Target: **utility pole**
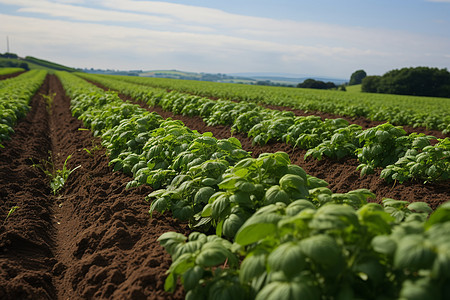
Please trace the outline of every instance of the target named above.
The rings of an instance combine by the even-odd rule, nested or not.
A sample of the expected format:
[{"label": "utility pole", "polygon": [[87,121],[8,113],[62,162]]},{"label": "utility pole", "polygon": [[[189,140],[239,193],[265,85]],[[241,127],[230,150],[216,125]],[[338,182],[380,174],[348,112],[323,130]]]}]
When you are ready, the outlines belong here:
[{"label": "utility pole", "polygon": [[8,36],[6,37],[7,43],[7,53],[11,52],[10,51],[9,44],[9,37]]}]

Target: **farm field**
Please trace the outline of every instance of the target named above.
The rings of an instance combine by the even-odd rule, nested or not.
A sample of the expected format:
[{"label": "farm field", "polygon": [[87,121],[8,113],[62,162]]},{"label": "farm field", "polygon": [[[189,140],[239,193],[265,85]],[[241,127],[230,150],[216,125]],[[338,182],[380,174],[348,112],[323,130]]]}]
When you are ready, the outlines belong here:
[{"label": "farm field", "polygon": [[[395,180],[402,183],[406,180],[424,180],[429,182],[449,179],[448,164],[441,165],[441,158],[427,159],[427,165],[415,166],[415,172],[409,172],[412,165],[417,159],[422,148],[429,146],[421,155],[435,151],[447,154],[449,141],[442,133],[425,129],[417,136],[418,129],[408,128],[409,136],[404,129],[395,127],[389,124],[377,123],[362,119],[349,121],[339,118],[321,118],[321,116],[303,116],[301,111],[280,109],[276,107],[267,109],[253,103],[237,102],[226,100],[213,100],[176,92],[167,92],[161,89],[156,89],[130,83],[126,83],[116,80],[112,77],[102,77],[95,75],[77,74],[84,78],[104,85],[153,106],[159,106],[168,111],[189,116],[201,116],[204,122],[209,125],[229,125],[231,133],[243,133],[252,138],[252,143],[262,145],[275,142],[285,142],[293,147],[308,150],[303,156],[305,160],[313,158],[320,160],[327,157],[339,160],[345,158],[358,158],[357,169],[361,169],[361,176],[373,173],[375,168],[382,168],[381,177],[387,180]],[[436,169],[435,176],[426,174],[433,164]],[[383,141],[373,137],[384,135]],[[348,124],[353,121],[360,124]],[[420,144],[421,149],[414,146]],[[425,137],[424,132],[430,136]]]},{"label": "farm field", "polygon": [[[16,127],[13,139],[4,143],[5,148],[0,150],[1,217],[5,217],[12,206],[19,207],[0,228],[1,265],[0,280],[0,299],[44,299],[115,298],[138,299],[145,296],[156,299],[172,299],[171,295],[163,291],[165,273],[171,259],[155,241],[165,231],[174,230],[188,233],[186,226],[161,215],[153,219],[148,219],[148,205],[143,199],[151,189],[144,187],[128,191],[124,187],[130,178],[117,172],[113,173],[103,149],[89,131],[79,131],[83,124],[70,115],[69,102],[56,76],[49,76],[31,101],[32,110]],[[50,150],[55,168],[61,169],[67,156],[72,155],[68,163],[68,169],[82,166],[71,174],[62,193],[57,196],[52,195],[47,176],[37,168],[33,168],[31,158],[35,164],[48,159]],[[56,92],[50,115],[41,94],[51,95]]]},{"label": "farm field", "polygon": [[[360,297],[372,298],[375,290],[388,286],[386,293],[408,297],[409,284],[421,280],[424,292],[435,288],[436,299],[444,299],[445,286],[450,280],[445,273],[449,260],[448,239],[443,238],[416,251],[428,252],[427,264],[420,262],[421,256],[412,250],[405,260],[395,259],[395,263],[389,262],[391,253],[384,247],[381,239],[390,244],[397,238],[394,233],[414,227],[416,242],[397,240],[402,251],[417,247],[448,230],[450,211],[448,206],[441,208],[426,222],[428,214],[450,199],[450,180],[428,183],[409,181],[402,184],[388,183],[379,177],[381,169],[360,179],[357,158],[303,160],[306,151],[278,141],[258,146],[244,133],[233,133],[229,125],[207,125],[200,116],[187,116],[166,111],[158,106],[150,106],[129,96],[105,92],[109,89],[99,84],[94,85],[72,74],[57,71],[57,76],[49,75],[31,100],[31,110],[15,127],[10,141],[1,141],[4,148],[0,149],[1,216],[6,216],[12,207],[19,207],[7,217],[0,228],[0,287],[0,299],[37,298],[42,299],[113,298],[136,299],[183,299],[186,291],[169,280],[165,282],[172,259],[184,267],[177,269],[172,265],[170,278],[175,279],[188,270],[194,280],[183,279],[191,297],[204,296],[197,284],[202,277],[209,290],[235,297],[263,299],[280,291],[274,283],[284,282],[288,289],[297,289],[295,278],[300,276],[304,284],[294,292],[313,295],[312,299],[352,291]],[[260,231],[252,231],[247,220],[257,220],[249,214],[260,207],[277,214],[268,217],[287,226],[310,226],[310,231],[297,232],[285,240],[265,240]],[[202,227],[195,227],[194,213],[199,213],[207,234],[218,233],[239,244],[241,252],[233,250],[228,242],[210,234],[208,240],[222,254],[208,256],[207,251],[191,253],[196,240],[206,244],[206,236],[191,234],[186,245],[183,237]],[[200,205],[216,209],[211,191],[224,193],[228,197],[242,192],[255,203],[228,208],[224,205],[215,216]],[[313,241],[318,241],[317,252],[330,250],[335,261],[348,263],[347,259],[363,259],[367,254],[378,274],[371,273],[366,265],[356,263],[348,268],[329,262],[327,266],[315,262]],[[49,179],[37,166],[49,164],[59,171],[65,167],[73,171],[62,189],[56,195],[51,191]],[[252,258],[262,254],[269,259],[269,268],[281,272],[284,279],[274,280],[264,288],[265,271],[248,271]],[[186,201],[191,201],[200,192],[208,189],[206,203],[184,204],[178,211],[176,192],[182,190]],[[347,290],[338,292],[326,272],[319,271],[326,267],[346,276],[340,277]],[[259,164],[254,171],[265,168],[267,178],[260,182],[249,175],[248,182],[242,183],[243,178],[252,172],[237,168],[248,164],[248,170]],[[350,229],[355,238],[368,236],[358,253],[352,253],[355,242],[342,229],[341,225]],[[301,244],[301,258],[287,255],[286,261],[275,256]],[[195,179],[209,170],[216,181],[203,186]],[[223,217],[227,220],[232,216],[245,217],[242,222],[226,226]],[[294,262],[305,267],[305,274],[285,268]],[[274,191],[276,186],[280,191],[278,201],[269,201],[268,190]],[[267,236],[277,235],[274,223],[265,223]],[[208,153],[209,145],[224,146],[220,155]],[[246,272],[239,275],[239,259],[245,258]],[[264,161],[271,161],[281,166],[271,171]],[[365,275],[371,283],[378,276],[373,289],[363,283]],[[210,268],[217,267],[225,271],[212,276]],[[220,289],[220,283],[233,287],[230,293]],[[176,177],[181,183],[192,177],[192,183],[176,186]],[[372,203],[383,203],[385,211],[381,205],[363,206],[369,198]],[[325,292],[318,291],[321,284],[331,284]],[[149,193],[155,201],[152,205],[144,200]],[[391,198],[407,202],[383,202],[383,198]],[[170,199],[174,204],[154,205]],[[387,275],[388,269],[395,273],[394,280]],[[426,270],[419,274],[408,272],[417,269]],[[176,290],[174,294],[164,292],[164,288]],[[340,217],[351,223],[338,223]],[[180,155],[186,155],[185,162],[181,162]],[[286,219],[302,214],[300,219]],[[225,173],[236,177],[221,177]],[[178,135],[172,142],[168,137]],[[241,184],[230,184],[237,179]],[[154,210],[151,219],[148,211]]]},{"label": "farm field", "polygon": [[348,93],[336,91],[258,86],[251,86],[240,84],[228,84],[169,79],[122,76],[117,76],[120,80],[189,93],[201,96],[232,100],[259,102],[270,105],[285,106],[312,112],[323,112],[352,117],[364,117],[374,121],[389,121],[396,125],[410,125],[416,127],[424,127],[449,132],[450,128],[450,98],[441,98],[375,94],[367,93]]},{"label": "farm field", "polygon": [[21,68],[0,68],[0,81],[1,79],[5,79],[11,77],[12,77],[17,74],[19,74],[25,70]]}]

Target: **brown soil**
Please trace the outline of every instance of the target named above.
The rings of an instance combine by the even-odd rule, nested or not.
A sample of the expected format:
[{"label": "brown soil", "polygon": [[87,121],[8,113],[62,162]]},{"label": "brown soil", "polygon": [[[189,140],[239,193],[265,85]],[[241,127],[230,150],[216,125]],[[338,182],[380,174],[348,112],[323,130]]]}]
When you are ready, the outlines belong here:
[{"label": "brown soil", "polygon": [[20,71],[20,72],[9,74],[4,75],[0,75],[0,80],[11,78],[18,76],[27,71]]},{"label": "brown soil", "polygon": [[[118,172],[113,172],[98,139],[92,137],[91,132],[78,130],[83,124],[70,115],[69,102],[56,76],[48,76],[43,85],[31,102],[32,110],[17,126],[11,141],[4,142],[5,149],[0,149],[0,223],[0,275],[0,299],[183,299],[183,292],[180,287],[174,295],[164,292],[165,273],[171,262],[170,257],[156,240],[163,232],[174,231],[187,234],[188,228],[167,215],[155,214],[151,219],[148,213],[149,204],[143,199],[151,190],[148,186],[126,191],[125,186],[130,178]],[[71,169],[81,164],[70,176],[59,196],[54,196],[49,187],[49,180],[43,172],[31,165],[48,159],[49,151],[51,151],[55,168],[61,169],[66,158],[72,154],[67,166]],[[41,94],[47,95],[56,92],[51,113],[47,111]],[[4,223],[9,210],[12,206],[20,206]]]}]

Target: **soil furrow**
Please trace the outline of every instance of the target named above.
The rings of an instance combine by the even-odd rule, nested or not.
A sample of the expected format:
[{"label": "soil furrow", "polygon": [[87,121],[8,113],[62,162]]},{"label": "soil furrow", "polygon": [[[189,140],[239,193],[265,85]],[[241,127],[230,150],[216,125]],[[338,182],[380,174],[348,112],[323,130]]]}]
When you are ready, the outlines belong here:
[{"label": "soil furrow", "polygon": [[[187,225],[179,223],[169,216],[155,213],[152,219],[148,213],[149,204],[143,199],[151,190],[148,186],[125,191],[125,185],[131,178],[118,172],[113,172],[99,140],[93,137],[89,131],[79,131],[83,124],[71,116],[69,100],[56,76],[49,76],[40,92],[53,98],[49,117],[44,102],[48,97],[35,96],[32,102],[32,110],[25,120],[20,123],[11,142],[5,143],[5,149],[0,150],[1,216],[5,216],[10,207],[17,205],[21,207],[0,228],[0,299],[180,299],[184,296],[180,287],[174,295],[164,292],[165,273],[171,262],[170,257],[156,240],[163,232],[174,231],[188,234]],[[49,187],[49,181],[41,171],[31,167],[30,157],[37,161],[48,158],[48,150],[52,153],[52,160],[57,170],[62,168],[65,160],[71,154],[66,166],[70,169],[81,166],[70,175],[63,189],[57,196],[53,196]],[[39,135],[33,133],[40,127]]]},{"label": "soil furrow", "polygon": [[[45,104],[39,94],[47,94],[49,87],[49,80],[47,79],[31,101],[32,109],[25,119],[21,120],[15,128],[15,133],[10,141],[4,143],[5,148],[0,150],[0,214],[3,224],[0,228],[0,299],[55,299],[56,291],[53,285],[51,271],[54,260],[53,248],[54,242],[52,238],[54,231],[52,219],[52,209],[53,199],[50,195],[48,178],[37,168],[32,165],[48,158],[48,153],[51,149],[51,141],[49,135],[49,118]],[[6,220],[5,219],[9,211],[13,206],[18,206],[17,210]]]},{"label": "soil furrow", "polygon": [[27,71],[20,71],[22,72],[12,73],[13,74],[0,75],[0,80],[8,79],[9,78],[13,78],[18,76]]}]

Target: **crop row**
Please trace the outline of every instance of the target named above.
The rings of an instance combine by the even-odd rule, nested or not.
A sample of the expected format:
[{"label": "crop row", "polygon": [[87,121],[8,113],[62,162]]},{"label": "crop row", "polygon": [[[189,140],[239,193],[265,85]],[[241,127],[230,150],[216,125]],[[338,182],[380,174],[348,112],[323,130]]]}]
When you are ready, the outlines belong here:
[{"label": "crop row", "polygon": [[295,116],[292,112],[267,109],[253,103],[222,100],[217,101],[202,97],[150,88],[145,86],[119,81],[114,78],[89,74],[79,74],[79,76],[98,82],[107,87],[115,89],[133,98],[147,103],[152,106],[159,105],[165,110],[189,116],[201,116],[208,125],[232,125],[232,131],[243,132],[253,138],[253,142],[261,145],[271,141],[283,141],[301,149],[309,149],[304,158],[312,157],[320,160],[324,156],[336,159],[347,157],[357,157],[360,163],[361,175],[373,173],[375,168],[384,168],[380,176],[389,181],[394,180],[402,183],[407,180],[416,179],[428,182],[433,181],[446,180],[450,179],[450,138],[443,139],[433,146],[429,142],[435,137],[413,133],[409,135],[400,127],[396,127],[388,123],[364,130],[358,125],[350,124],[344,119],[327,119],[323,120],[317,116]]},{"label": "crop row", "polygon": [[394,95],[385,95],[366,93],[347,93],[335,91],[258,86],[238,84],[217,83],[185,80],[126,76],[114,76],[119,80],[188,93],[201,96],[225,99],[285,106],[307,111],[319,111],[354,117],[363,117],[376,121],[387,121],[396,125],[410,125],[416,127],[424,127],[450,133],[450,98],[440,98]]},{"label": "crop row", "polygon": [[187,238],[180,234],[172,232],[163,234],[158,240],[174,258],[165,285],[165,290],[173,290],[179,277],[187,293],[186,299],[308,299],[361,298],[444,299],[450,285],[450,206],[446,203],[432,213],[427,204],[419,202],[412,203],[385,198],[383,206],[366,201],[374,195],[366,190],[358,190],[343,194],[332,193],[322,180],[307,175],[300,167],[290,164],[287,154],[281,152],[250,158],[236,139],[216,140],[208,134],[200,134],[185,127],[181,122],[168,120],[119,99],[116,94],[103,91],[68,73],[57,73],[67,92],[72,97],[72,111],[96,136],[101,136],[116,170],[132,173],[135,179],[129,186],[147,182],[153,186],[151,210],[171,210],[175,218],[188,218],[196,230],[208,230],[212,225],[216,230],[216,236],[195,232]]},{"label": "crop row", "polygon": [[0,68],[0,76],[3,75],[7,75],[17,73],[25,70],[21,68]]},{"label": "crop row", "polygon": [[9,139],[10,135],[14,133],[13,127],[14,127],[19,119],[24,117],[30,108],[29,103],[32,97],[44,81],[46,75],[46,71],[39,71],[35,70],[23,74],[16,77],[0,81],[0,143],[5,140]]}]

